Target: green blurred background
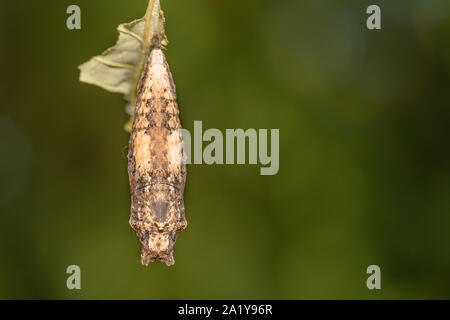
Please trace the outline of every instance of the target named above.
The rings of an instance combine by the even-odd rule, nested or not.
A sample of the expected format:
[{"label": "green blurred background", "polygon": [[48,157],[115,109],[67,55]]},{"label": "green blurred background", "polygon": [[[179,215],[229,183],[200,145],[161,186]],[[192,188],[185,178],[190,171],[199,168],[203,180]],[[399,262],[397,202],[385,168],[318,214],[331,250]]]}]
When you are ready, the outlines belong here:
[{"label": "green blurred background", "polygon": [[[280,128],[280,170],[277,176],[261,176],[257,165],[189,165],[185,199],[188,228],[180,234],[175,249],[176,264],[170,268],[158,262],[146,268],[140,265],[139,241],[128,224],[130,200],[125,157],[129,135],[121,129],[127,120],[122,96],[79,82],[77,66],[116,43],[118,24],[144,16],[147,0],[17,1],[0,1],[0,107],[0,298],[117,299],[259,298],[270,299],[354,298],[371,299],[450,298],[450,80],[450,2],[445,0],[350,1],[320,0],[162,0],[169,43],[167,55],[177,87],[183,126],[192,131],[194,120],[203,120],[203,128]],[[373,3],[382,6],[382,31],[371,31],[366,29],[366,8]],[[66,27],[66,9],[72,3],[82,7],[82,30],[69,31]],[[66,288],[66,268],[73,263],[82,269],[82,290],[73,292]],[[382,290],[369,291],[366,287],[366,268],[375,263],[382,270]]]}]

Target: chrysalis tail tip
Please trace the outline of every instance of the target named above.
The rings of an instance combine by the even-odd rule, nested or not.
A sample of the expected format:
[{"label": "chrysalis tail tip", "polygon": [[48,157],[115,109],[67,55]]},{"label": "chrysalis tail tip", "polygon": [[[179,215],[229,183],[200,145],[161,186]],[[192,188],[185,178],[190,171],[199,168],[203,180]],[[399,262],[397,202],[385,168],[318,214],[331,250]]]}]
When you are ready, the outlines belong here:
[{"label": "chrysalis tail tip", "polygon": [[149,252],[143,252],[141,256],[141,261],[142,265],[147,266],[152,262],[156,260],[158,260],[164,263],[168,266],[174,265],[175,262],[173,256],[173,251],[169,254],[160,255],[158,256],[154,255]]}]

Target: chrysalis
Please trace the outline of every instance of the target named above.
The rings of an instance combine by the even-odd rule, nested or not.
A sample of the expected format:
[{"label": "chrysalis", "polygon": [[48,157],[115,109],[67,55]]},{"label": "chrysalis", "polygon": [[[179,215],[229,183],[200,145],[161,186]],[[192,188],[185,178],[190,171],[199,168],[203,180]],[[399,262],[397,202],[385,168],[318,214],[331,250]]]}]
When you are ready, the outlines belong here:
[{"label": "chrysalis", "polygon": [[183,144],[179,114],[176,98],[176,91],[171,72],[162,49],[157,47],[151,51],[139,83],[137,100],[132,130],[129,143],[128,164],[128,169],[131,194],[131,210],[130,225],[136,232],[141,244],[141,258],[142,264],[147,265],[157,259],[169,265],[174,264],[173,251],[176,239],[180,231],[186,228],[187,223],[185,217],[183,196],[186,177],[186,168],[183,156]]}]

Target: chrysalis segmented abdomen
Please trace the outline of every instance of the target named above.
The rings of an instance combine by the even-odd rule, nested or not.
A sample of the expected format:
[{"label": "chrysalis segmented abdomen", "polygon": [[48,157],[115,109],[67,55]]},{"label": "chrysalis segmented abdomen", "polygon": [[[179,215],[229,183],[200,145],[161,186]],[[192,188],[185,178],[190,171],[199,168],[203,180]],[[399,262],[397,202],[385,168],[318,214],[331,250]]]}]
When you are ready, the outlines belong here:
[{"label": "chrysalis segmented abdomen", "polygon": [[159,260],[169,265],[174,264],[173,249],[178,233],[186,227],[183,196],[186,176],[186,168],[183,158],[183,147],[179,114],[176,98],[175,86],[163,51],[158,48],[151,52],[139,84],[137,102],[132,131],[129,144],[128,165],[131,193],[131,211],[130,224],[140,239],[142,252],[141,256],[143,265],[147,265],[154,260]]}]

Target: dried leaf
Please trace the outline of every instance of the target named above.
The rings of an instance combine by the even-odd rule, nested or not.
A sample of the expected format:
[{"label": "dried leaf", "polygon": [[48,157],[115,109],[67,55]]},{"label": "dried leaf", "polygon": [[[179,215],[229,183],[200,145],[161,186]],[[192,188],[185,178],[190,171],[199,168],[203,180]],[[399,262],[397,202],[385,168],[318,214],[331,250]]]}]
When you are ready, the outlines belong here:
[{"label": "dried leaf", "polygon": [[121,24],[117,29],[120,33],[118,41],[115,46],[105,51],[102,55],[93,57],[91,60],[79,66],[80,72],[80,81],[96,85],[111,92],[121,93],[128,96],[134,89],[138,72],[142,59],[143,41],[145,25],[145,19],[143,18],[126,24]]}]

